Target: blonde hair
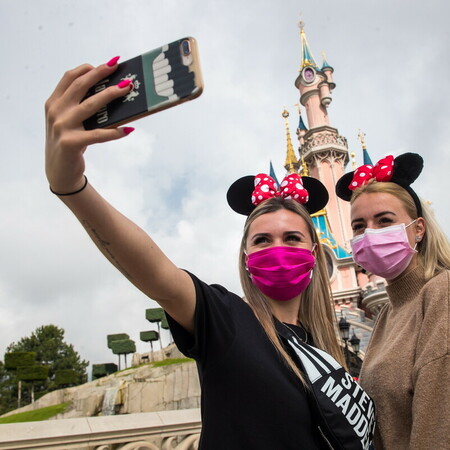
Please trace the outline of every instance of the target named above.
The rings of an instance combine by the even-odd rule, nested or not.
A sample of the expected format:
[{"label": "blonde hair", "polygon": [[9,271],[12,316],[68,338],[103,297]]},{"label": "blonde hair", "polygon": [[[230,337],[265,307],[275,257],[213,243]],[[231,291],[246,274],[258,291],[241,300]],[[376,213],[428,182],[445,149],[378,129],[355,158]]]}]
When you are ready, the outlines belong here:
[{"label": "blonde hair", "polygon": [[[417,246],[419,264],[423,267],[426,280],[430,279],[443,270],[450,270],[450,244],[447,237],[438,224],[433,213],[427,204],[419,199],[422,210],[422,217],[426,223],[425,233],[422,239]],[[407,213],[413,220],[419,218],[417,208],[411,195],[402,187],[396,183],[371,181],[366,185],[359,188],[354,191],[350,202],[353,203],[362,193],[385,193],[390,194],[398,198],[404,207]]]},{"label": "blonde hair", "polygon": [[270,340],[286,363],[304,384],[304,378],[295,363],[283,347],[276,331],[270,302],[252,282],[246,269],[246,261],[245,252],[248,234],[251,225],[255,219],[263,215],[285,209],[297,214],[306,222],[312,242],[316,244],[316,249],[315,253],[316,261],[311,282],[301,296],[298,318],[303,326],[313,337],[314,345],[330,354],[345,367],[345,363],[342,351],[337,339],[337,323],[332,301],[331,291],[327,269],[325,255],[317,235],[314,225],[308,212],[298,202],[277,197],[262,202],[251,214],[246,221],[240,248],[239,261],[239,269],[241,284],[247,301]]}]

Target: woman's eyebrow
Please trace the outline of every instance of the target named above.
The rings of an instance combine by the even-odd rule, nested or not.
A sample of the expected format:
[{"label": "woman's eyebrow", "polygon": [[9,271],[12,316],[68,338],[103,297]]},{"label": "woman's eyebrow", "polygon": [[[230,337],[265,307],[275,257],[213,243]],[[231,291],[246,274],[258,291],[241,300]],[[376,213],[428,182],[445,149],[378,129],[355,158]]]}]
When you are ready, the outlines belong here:
[{"label": "woman's eyebrow", "polygon": [[375,218],[377,218],[386,214],[390,214],[395,216],[396,214],[394,212],[390,211],[382,211],[384,212],[380,212],[374,215]]},{"label": "woman's eyebrow", "polygon": [[250,236],[250,240],[252,240],[258,237],[265,237],[270,236],[270,233],[264,232],[260,232]]},{"label": "woman's eyebrow", "polygon": [[282,234],[285,236],[286,235],[293,234],[297,234],[303,237],[304,239],[305,237],[304,233],[300,232],[302,231],[296,230],[292,230],[294,231],[286,231]]},{"label": "woman's eyebrow", "polygon": [[[379,218],[380,217],[388,214],[393,215],[395,216],[396,214],[394,212],[390,211],[384,211],[377,213],[372,217],[377,218]],[[351,223],[352,224],[355,222],[361,222],[365,220],[362,218],[356,218],[352,220]]]}]

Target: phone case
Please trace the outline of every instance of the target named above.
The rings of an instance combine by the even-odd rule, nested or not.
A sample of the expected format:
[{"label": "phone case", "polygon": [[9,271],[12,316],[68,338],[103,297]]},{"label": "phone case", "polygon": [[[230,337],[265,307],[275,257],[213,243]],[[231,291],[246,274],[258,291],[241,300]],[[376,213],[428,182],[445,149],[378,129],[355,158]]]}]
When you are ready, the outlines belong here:
[{"label": "phone case", "polygon": [[85,129],[106,128],[116,127],[198,97],[204,91],[199,62],[197,45],[195,39],[191,37],[186,37],[143,54],[120,64],[117,70],[107,79],[103,80],[89,90],[86,98],[99,92],[111,85],[115,85],[125,79],[131,79],[133,83],[133,89],[125,96],[117,99],[102,108],[84,122]]}]

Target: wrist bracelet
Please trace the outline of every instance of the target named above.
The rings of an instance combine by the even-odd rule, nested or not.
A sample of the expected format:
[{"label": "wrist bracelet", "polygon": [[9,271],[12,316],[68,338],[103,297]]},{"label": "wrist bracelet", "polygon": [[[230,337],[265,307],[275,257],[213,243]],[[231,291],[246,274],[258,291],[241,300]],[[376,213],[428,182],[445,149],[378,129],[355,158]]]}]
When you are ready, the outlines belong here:
[{"label": "wrist bracelet", "polygon": [[83,186],[79,189],[73,192],[67,193],[60,193],[56,192],[49,186],[50,191],[54,194],[58,196],[67,196],[74,195],[84,190],[88,183],[88,179],[87,179],[86,175],[83,175],[85,179],[85,182]]}]

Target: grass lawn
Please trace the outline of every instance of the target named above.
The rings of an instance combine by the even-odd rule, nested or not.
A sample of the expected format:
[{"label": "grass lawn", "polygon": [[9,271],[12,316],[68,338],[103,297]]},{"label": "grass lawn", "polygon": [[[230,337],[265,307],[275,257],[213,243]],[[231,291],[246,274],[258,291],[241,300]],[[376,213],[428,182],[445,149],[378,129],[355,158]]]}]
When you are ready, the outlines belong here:
[{"label": "grass lawn", "polygon": [[34,410],[15,414],[0,418],[0,424],[5,424],[23,422],[41,421],[50,419],[56,415],[64,412],[70,404],[70,402],[59,404]]}]

